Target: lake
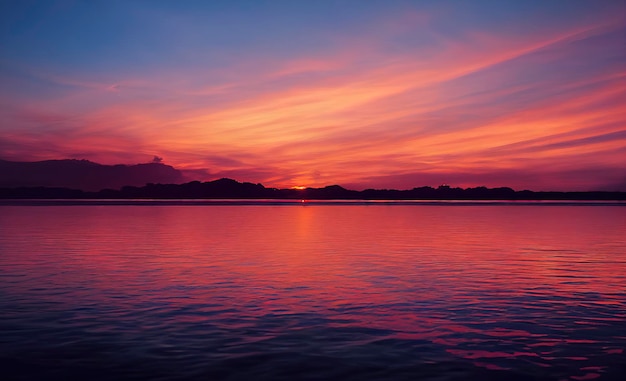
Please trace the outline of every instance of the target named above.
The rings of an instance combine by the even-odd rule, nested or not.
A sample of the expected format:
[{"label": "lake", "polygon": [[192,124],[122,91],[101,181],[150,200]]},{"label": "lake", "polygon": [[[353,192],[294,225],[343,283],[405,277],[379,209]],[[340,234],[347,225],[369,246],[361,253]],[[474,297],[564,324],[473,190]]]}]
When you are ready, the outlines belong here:
[{"label": "lake", "polygon": [[330,203],[218,205],[108,205],[104,202],[87,205],[56,205],[43,206],[0,205],[0,364],[4,380],[504,380],[621,380],[626,371],[626,206],[612,205],[419,204],[334,204]]}]

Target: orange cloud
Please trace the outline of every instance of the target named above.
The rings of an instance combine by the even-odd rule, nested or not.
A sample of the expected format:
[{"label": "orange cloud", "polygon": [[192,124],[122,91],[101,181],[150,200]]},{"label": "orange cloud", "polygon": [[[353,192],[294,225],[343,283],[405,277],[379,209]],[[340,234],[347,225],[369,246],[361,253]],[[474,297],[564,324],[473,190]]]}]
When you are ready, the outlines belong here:
[{"label": "orange cloud", "polygon": [[[608,55],[615,38],[610,36],[624,28],[621,21],[610,18],[588,23],[575,23],[564,29],[530,31],[524,35],[468,30],[462,41],[427,29],[434,15],[412,13],[377,35],[340,37],[338,44],[314,55],[303,54],[289,58],[255,57],[227,68],[197,68],[188,73],[168,68],[136,78],[109,75],[107,80],[87,80],[40,73],[39,78],[70,88],[54,99],[35,100],[27,107],[21,102],[5,100],[19,111],[5,118],[16,125],[6,130],[0,142],[5,158],[39,159],[80,156],[107,163],[149,161],[154,154],[165,157],[166,163],[210,177],[225,176],[283,187],[297,185],[320,186],[332,183],[347,183],[362,187],[384,181],[398,181],[408,187],[423,185],[416,173],[429,174],[423,179],[458,178],[468,185],[484,185],[478,181],[503,181],[486,185],[508,185],[506,172],[550,172],[546,168],[561,168],[565,172],[607,166],[609,178],[620,165],[626,122],[626,73],[612,65],[594,67],[593,58],[580,75],[554,72],[586,57],[586,40],[605,39],[608,46],[603,53]],[[390,39],[400,36],[410,38],[423,32],[438,43],[386,56]],[[463,173],[476,175],[474,184]],[[35,147],[45,139],[45,149]]]}]

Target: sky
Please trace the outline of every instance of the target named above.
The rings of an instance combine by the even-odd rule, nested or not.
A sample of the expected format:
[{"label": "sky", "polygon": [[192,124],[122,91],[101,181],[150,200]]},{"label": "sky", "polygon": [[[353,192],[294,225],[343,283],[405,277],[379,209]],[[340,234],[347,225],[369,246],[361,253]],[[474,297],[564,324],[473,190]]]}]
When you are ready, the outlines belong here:
[{"label": "sky", "polygon": [[626,4],[623,0],[461,1],[327,1],[199,1],[125,0],[54,1],[0,0],[0,159],[26,161],[75,158],[106,164],[132,164],[150,162],[156,155],[191,178],[204,181],[225,177],[277,187],[341,185],[351,189],[382,188],[410,189],[421,186],[508,186],[518,190],[626,190]]}]

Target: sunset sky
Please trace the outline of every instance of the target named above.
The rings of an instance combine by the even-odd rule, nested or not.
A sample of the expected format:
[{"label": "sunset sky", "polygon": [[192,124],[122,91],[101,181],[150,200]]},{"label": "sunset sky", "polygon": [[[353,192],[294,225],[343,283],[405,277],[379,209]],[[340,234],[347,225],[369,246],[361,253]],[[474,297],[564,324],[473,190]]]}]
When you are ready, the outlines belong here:
[{"label": "sunset sky", "polygon": [[150,162],[155,155],[186,173],[190,179],[209,180],[224,177],[278,187],[340,185],[357,190],[370,187],[407,189],[425,185],[481,186],[539,190],[626,190],[626,4],[623,0],[569,1],[296,1],[51,1],[0,0],[0,159],[26,161],[73,158],[108,164]]}]

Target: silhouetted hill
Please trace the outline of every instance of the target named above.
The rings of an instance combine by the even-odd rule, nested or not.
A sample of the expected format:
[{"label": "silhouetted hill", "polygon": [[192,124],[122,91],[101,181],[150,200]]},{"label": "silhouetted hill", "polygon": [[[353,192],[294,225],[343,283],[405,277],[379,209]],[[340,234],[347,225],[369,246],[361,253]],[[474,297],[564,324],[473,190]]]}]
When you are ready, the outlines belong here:
[{"label": "silhouetted hill", "polygon": [[183,174],[173,167],[159,163],[152,163],[132,165],[103,165],[85,160],[53,160],[34,162],[19,162],[0,160],[0,187],[58,187],[71,188],[89,191],[96,191],[106,188],[118,189],[126,185],[137,186],[142,186],[148,183],[179,183],[183,181]]},{"label": "silhouetted hill", "polygon": [[369,189],[362,191],[349,190],[337,185],[328,186],[323,188],[287,189],[266,188],[262,185],[245,182],[241,183],[231,179],[223,179],[207,182],[194,181],[182,184],[160,184],[150,183],[142,187],[132,186],[125,186],[118,190],[106,189],[95,192],[86,192],[79,190],[63,188],[39,187],[0,188],[0,199],[60,199],[64,198],[75,199],[283,199],[338,200],[602,200],[606,201],[619,200],[626,200],[626,192],[548,192],[516,191],[508,187],[496,188],[481,187],[464,189],[441,186],[437,188],[427,187],[414,188],[410,190],[376,189]]}]

